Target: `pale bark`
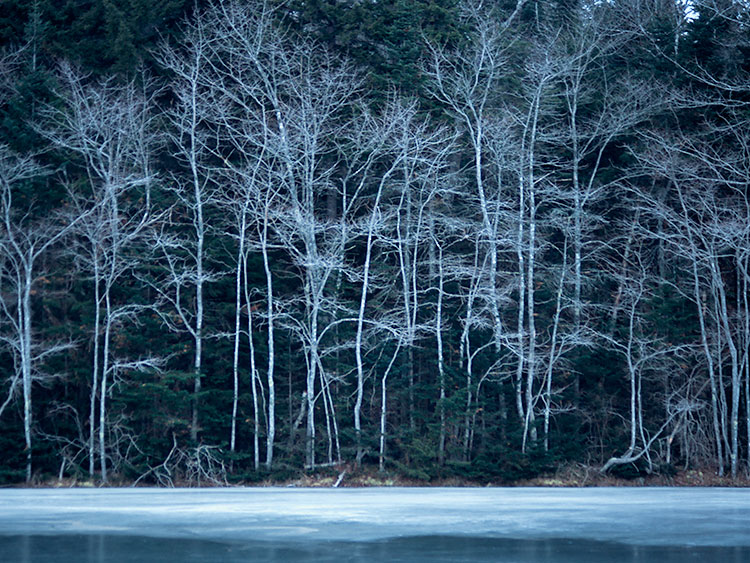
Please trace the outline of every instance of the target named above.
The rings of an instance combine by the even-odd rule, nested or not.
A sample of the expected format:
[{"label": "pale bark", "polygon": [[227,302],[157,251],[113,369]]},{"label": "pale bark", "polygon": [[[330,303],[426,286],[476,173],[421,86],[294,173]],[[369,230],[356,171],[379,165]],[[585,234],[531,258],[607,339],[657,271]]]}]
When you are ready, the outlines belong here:
[{"label": "pale bark", "polygon": [[35,376],[40,375],[37,368],[44,358],[67,348],[66,344],[52,345],[46,348],[39,342],[34,341],[32,302],[33,289],[41,259],[51,248],[77,226],[78,222],[86,218],[85,213],[59,226],[52,220],[35,224],[25,221],[25,211],[19,209],[13,201],[12,193],[16,183],[42,174],[44,170],[28,158],[20,158],[10,152],[5,145],[0,145],[0,223],[2,227],[0,234],[0,252],[3,256],[5,285],[15,296],[15,306],[11,306],[0,298],[0,308],[11,329],[10,334],[2,336],[3,341],[13,349],[18,358],[15,367],[15,376],[11,386],[11,395],[19,377],[22,383],[24,448],[26,460],[25,475],[27,484],[33,477],[33,435],[32,384]]}]

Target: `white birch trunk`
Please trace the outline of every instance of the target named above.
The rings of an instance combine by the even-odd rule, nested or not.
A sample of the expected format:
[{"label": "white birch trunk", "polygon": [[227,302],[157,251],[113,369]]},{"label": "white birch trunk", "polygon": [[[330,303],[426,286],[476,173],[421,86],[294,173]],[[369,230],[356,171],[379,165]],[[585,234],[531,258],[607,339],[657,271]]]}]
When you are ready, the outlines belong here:
[{"label": "white birch trunk", "polygon": [[267,470],[271,470],[273,465],[275,434],[275,424],[276,418],[275,409],[276,405],[275,378],[274,372],[275,364],[274,311],[274,301],[273,282],[268,253],[268,205],[265,205],[261,242],[261,246],[266,283],[267,321],[268,325],[267,334],[268,359],[267,368],[268,406],[268,419],[266,445],[266,455],[265,464]]},{"label": "white birch trunk", "polygon": [[96,454],[96,403],[99,390],[99,368],[101,309],[100,281],[97,246],[95,243],[93,256],[94,262],[95,306],[93,358],[91,381],[89,413],[89,441],[88,445],[89,463],[89,474],[93,477],[95,470]]}]

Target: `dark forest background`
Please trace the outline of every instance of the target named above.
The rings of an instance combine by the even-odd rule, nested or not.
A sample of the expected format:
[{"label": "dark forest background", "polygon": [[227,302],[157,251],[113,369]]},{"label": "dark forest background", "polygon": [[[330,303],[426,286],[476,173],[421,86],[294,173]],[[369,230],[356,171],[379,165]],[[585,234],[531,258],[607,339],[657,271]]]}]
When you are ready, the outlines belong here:
[{"label": "dark forest background", "polygon": [[732,0],[550,0],[282,1],[1,0],[0,16],[0,482],[44,481],[53,477],[168,485],[284,480],[304,472],[362,470],[427,482],[455,477],[476,482],[511,482],[575,465],[627,477],[700,469],[745,480],[750,467],[750,5]]}]

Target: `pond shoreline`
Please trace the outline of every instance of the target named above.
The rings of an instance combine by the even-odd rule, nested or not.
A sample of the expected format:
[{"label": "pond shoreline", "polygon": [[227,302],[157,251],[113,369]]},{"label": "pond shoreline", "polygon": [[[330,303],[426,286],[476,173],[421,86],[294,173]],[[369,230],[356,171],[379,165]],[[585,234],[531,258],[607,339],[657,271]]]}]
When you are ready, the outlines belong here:
[{"label": "pond shoreline", "polygon": [[[678,471],[670,475],[656,474],[627,478],[602,473],[595,467],[587,467],[580,464],[573,466],[566,466],[554,472],[531,478],[512,481],[488,480],[476,481],[453,476],[428,480],[412,479],[396,473],[371,471],[364,469],[357,470],[347,464],[337,468],[325,467],[313,472],[301,473],[293,478],[277,479],[271,474],[256,480],[230,480],[226,482],[206,482],[200,483],[175,480],[174,486],[181,488],[200,488],[221,486],[232,487],[256,487],[345,488],[400,487],[432,488],[438,487],[481,488],[519,487],[564,488],[630,487],[634,488],[649,487],[724,487],[745,488],[750,487],[750,479],[743,475],[733,479],[728,476],[719,477],[711,468]],[[89,488],[95,487],[114,488],[167,488],[154,483],[117,479],[104,483],[96,479],[52,478],[34,479],[31,483],[6,483],[1,488]]]}]

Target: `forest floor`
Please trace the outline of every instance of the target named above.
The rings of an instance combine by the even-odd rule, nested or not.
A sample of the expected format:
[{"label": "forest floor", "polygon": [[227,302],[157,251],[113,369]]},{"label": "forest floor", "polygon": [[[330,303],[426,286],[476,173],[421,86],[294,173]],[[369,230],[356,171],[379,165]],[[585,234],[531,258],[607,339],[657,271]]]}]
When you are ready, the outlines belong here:
[{"label": "forest floor", "polygon": [[[397,474],[386,473],[382,474],[375,469],[356,469],[352,466],[343,466],[337,469],[330,468],[316,473],[306,473],[297,477],[279,480],[271,478],[258,482],[231,482],[230,486],[323,488],[392,487],[750,487],[750,479],[744,472],[734,480],[730,476],[719,477],[712,468],[680,470],[671,475],[659,474],[627,478],[602,473],[595,467],[577,464],[563,467],[553,473],[532,478],[509,481],[474,481],[458,477],[439,478],[428,481],[408,478]],[[32,487],[101,487],[101,483],[95,480],[62,479],[51,478],[34,481]],[[132,482],[122,480],[110,482],[107,486],[124,487],[132,486]],[[180,487],[195,487],[195,483],[175,481],[174,485]],[[204,483],[199,486],[215,486],[216,484]],[[153,486],[143,482],[140,486]]]},{"label": "forest floor", "polygon": [[512,486],[580,487],[617,487],[640,486],[663,487],[675,486],[686,487],[750,487],[750,481],[744,473],[734,479],[727,476],[719,477],[713,468],[699,469],[679,470],[672,474],[656,474],[641,476],[634,478],[625,478],[607,474],[603,474],[596,468],[579,465],[560,469],[554,474],[517,482]]},{"label": "forest floor", "polygon": [[[344,487],[383,487],[396,486],[419,487],[648,487],[750,487],[750,480],[744,474],[735,479],[725,476],[720,478],[713,469],[700,470],[696,469],[678,471],[672,475],[655,474],[636,478],[625,478],[599,472],[598,468],[576,465],[564,467],[551,474],[511,481],[500,481],[478,482],[456,477],[451,477],[426,481],[410,479],[395,475],[382,475],[375,471],[347,471],[337,486]],[[342,475],[306,475],[299,479],[275,483],[262,483],[266,485],[312,487],[333,487],[341,476]]]}]

